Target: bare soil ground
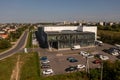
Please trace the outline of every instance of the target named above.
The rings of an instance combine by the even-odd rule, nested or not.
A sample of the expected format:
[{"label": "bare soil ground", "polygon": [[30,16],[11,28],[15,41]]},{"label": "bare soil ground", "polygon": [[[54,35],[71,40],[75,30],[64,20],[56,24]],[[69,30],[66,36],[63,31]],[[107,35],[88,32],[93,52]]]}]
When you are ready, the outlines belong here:
[{"label": "bare soil ground", "polygon": [[20,76],[19,74],[20,72],[21,64],[20,59],[20,55],[18,55],[17,61],[15,67],[12,72],[10,80],[19,80]]}]

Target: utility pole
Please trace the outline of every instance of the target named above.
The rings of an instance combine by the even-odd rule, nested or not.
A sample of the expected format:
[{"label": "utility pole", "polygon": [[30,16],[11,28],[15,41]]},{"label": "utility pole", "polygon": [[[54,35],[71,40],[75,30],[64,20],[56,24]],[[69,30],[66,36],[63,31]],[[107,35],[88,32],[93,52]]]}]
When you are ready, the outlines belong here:
[{"label": "utility pole", "polygon": [[86,59],[86,70],[87,74],[91,73],[89,71],[89,60],[87,56]]},{"label": "utility pole", "polygon": [[102,80],[103,74],[103,62],[102,60],[101,67],[101,76],[100,80]]}]

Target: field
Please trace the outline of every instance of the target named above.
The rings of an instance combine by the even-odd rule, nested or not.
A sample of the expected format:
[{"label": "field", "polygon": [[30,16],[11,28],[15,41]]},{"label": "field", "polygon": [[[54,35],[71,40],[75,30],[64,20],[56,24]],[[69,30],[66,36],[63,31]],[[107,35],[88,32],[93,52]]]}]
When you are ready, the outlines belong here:
[{"label": "field", "polygon": [[14,69],[15,64],[17,60],[17,55],[13,55],[15,56],[12,56],[3,60],[0,61],[0,80],[10,80],[11,75],[12,73],[13,68]]}]

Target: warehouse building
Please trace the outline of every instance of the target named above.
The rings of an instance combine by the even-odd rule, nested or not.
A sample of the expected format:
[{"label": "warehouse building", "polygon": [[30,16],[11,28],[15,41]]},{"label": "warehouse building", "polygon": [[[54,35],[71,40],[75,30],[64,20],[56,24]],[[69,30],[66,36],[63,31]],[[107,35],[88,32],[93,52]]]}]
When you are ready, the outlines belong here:
[{"label": "warehouse building", "polygon": [[94,43],[97,37],[97,27],[95,26],[43,26],[45,27],[40,26],[39,28],[38,26],[38,31],[36,32],[37,38],[39,42],[41,47],[46,48],[50,48],[48,49],[55,48],[59,50],[60,49],[69,49],[76,45],[80,45],[80,47],[83,47],[94,46]]}]

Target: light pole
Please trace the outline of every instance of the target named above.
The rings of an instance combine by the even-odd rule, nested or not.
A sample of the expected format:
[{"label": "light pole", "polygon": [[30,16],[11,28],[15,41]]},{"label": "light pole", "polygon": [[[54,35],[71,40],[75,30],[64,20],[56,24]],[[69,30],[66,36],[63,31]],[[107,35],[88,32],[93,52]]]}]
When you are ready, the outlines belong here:
[{"label": "light pole", "polygon": [[101,76],[100,80],[102,80],[103,74],[103,60],[101,63]]},{"label": "light pole", "polygon": [[86,70],[87,74],[91,73],[89,71],[89,60],[87,55],[86,58]]}]

